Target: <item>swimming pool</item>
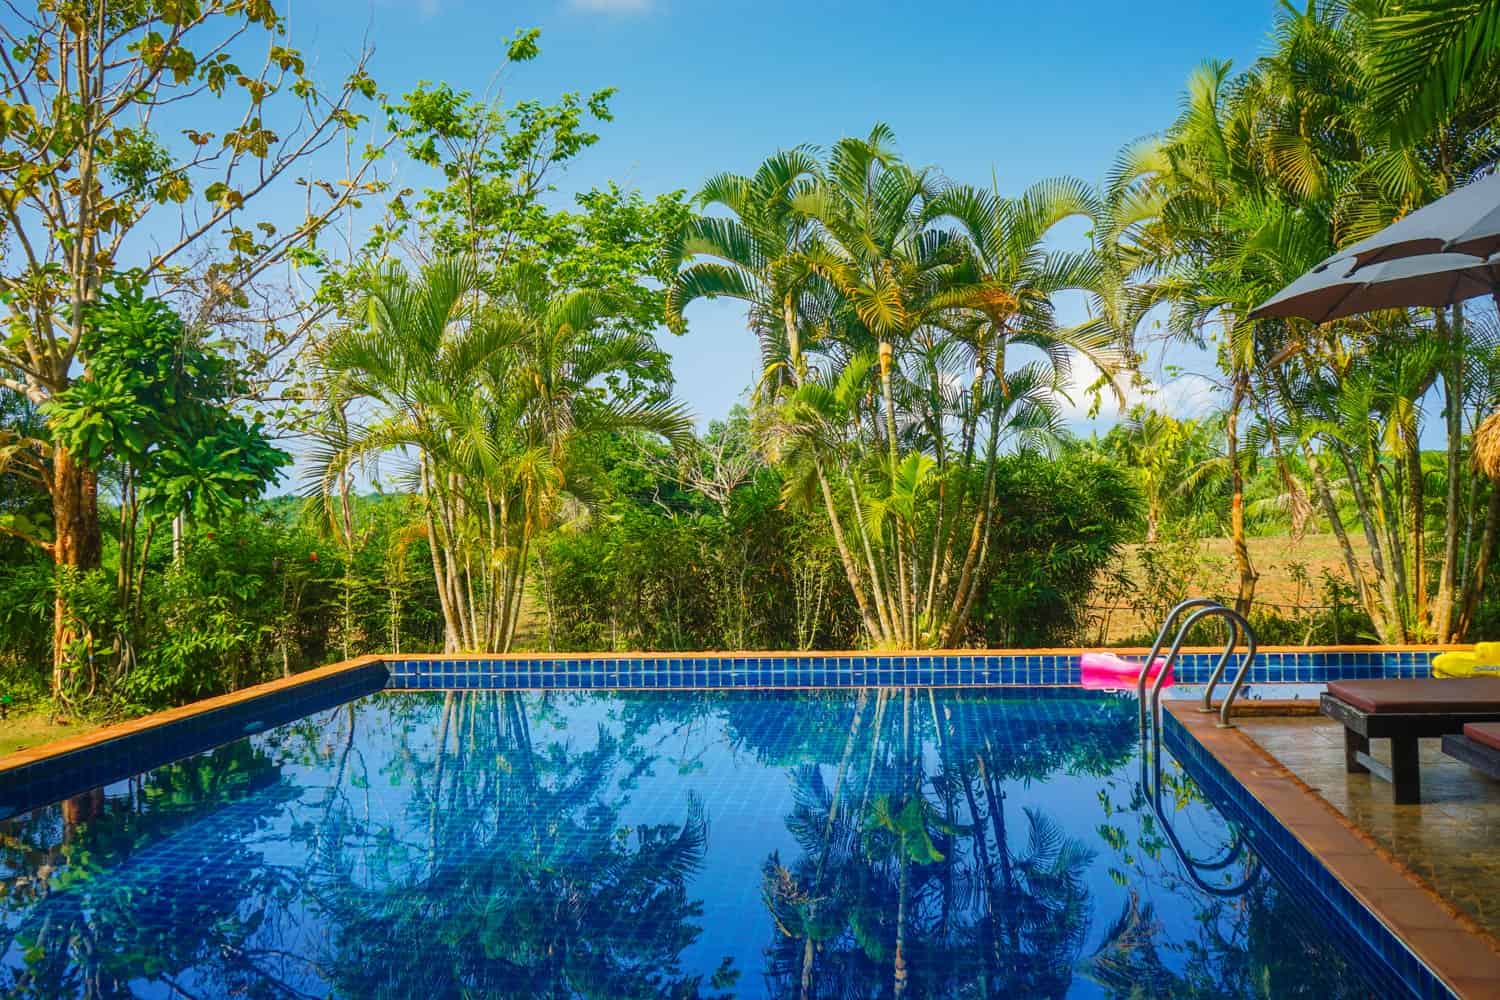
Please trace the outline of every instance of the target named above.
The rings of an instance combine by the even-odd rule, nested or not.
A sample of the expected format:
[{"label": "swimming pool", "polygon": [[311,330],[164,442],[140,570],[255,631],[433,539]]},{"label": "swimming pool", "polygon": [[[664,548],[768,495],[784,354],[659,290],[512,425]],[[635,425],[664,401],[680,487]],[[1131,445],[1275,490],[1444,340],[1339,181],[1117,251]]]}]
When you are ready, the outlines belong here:
[{"label": "swimming pool", "polygon": [[1248,829],[1214,776],[1164,760],[1162,814],[1154,810],[1140,762],[1134,700],[1064,688],[849,688],[796,691],[383,691],[358,697],[0,822],[0,990],[18,995],[696,997],[1387,996],[1406,985],[1392,980],[1258,831]]}]

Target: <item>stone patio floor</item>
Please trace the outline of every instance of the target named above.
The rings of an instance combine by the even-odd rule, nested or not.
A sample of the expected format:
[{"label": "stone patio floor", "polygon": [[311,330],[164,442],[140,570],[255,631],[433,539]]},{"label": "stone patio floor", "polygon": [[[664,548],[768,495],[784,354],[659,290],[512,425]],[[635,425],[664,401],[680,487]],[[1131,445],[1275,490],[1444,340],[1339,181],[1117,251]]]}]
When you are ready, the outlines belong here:
[{"label": "stone patio floor", "polygon": [[[1428,883],[1436,892],[1494,936],[1500,939],[1500,783],[1441,753],[1439,740],[1421,740],[1421,779],[1423,802],[1419,805],[1394,805],[1389,784],[1368,774],[1351,775],[1344,772],[1342,727],[1320,716],[1246,718],[1239,721],[1241,729],[1368,835]],[[1388,740],[1372,741],[1372,756],[1389,761]]]}]

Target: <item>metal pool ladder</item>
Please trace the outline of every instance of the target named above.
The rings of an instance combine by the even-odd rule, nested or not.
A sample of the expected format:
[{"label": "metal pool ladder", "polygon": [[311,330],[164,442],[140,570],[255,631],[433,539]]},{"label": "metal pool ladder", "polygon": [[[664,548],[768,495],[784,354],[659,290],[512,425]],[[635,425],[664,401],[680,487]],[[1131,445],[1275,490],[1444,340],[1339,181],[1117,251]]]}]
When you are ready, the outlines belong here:
[{"label": "metal pool ladder", "polygon": [[[1244,617],[1216,600],[1201,597],[1185,600],[1169,611],[1137,680],[1141,747],[1140,762],[1143,791],[1159,826],[1191,882],[1203,892],[1226,899],[1244,894],[1261,874],[1258,858],[1243,879],[1234,885],[1212,885],[1204,875],[1224,871],[1245,853],[1245,837],[1236,829],[1227,848],[1217,858],[1203,859],[1192,856],[1183,845],[1162,803],[1162,718],[1160,702],[1165,679],[1176,661],[1186,638],[1199,621],[1215,617],[1226,619],[1229,637],[1207,681],[1199,710],[1212,714],[1212,695],[1243,639],[1245,648],[1220,711],[1218,726],[1229,729],[1233,704],[1245,684],[1257,650],[1256,634]],[[1149,705],[1146,689],[1147,673],[1159,654],[1174,623],[1191,610],[1176,633],[1162,669],[1158,673],[1149,693]]]},{"label": "metal pool ladder", "polygon": [[[1188,598],[1172,608],[1163,622],[1137,680],[1136,691],[1139,703],[1141,733],[1144,740],[1149,728],[1156,745],[1160,742],[1161,714],[1160,700],[1165,680],[1175,664],[1186,638],[1200,621],[1210,618],[1222,618],[1228,623],[1228,639],[1205,686],[1199,711],[1213,713],[1212,696],[1243,640],[1244,650],[1229,689],[1219,710],[1219,727],[1232,728],[1231,716],[1234,703],[1246,683],[1257,649],[1257,640],[1253,629],[1242,615],[1210,597]],[[1162,669],[1158,673],[1147,698],[1146,683],[1151,664],[1155,662],[1173,625],[1188,611],[1192,611],[1178,628]]]}]

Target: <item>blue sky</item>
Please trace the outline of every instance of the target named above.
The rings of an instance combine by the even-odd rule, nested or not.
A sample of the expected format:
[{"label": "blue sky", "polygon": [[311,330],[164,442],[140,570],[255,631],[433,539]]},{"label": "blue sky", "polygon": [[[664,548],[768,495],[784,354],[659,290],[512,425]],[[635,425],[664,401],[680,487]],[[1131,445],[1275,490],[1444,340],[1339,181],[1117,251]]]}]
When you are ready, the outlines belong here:
[{"label": "blue sky", "polygon": [[[396,94],[427,78],[478,91],[488,86],[502,55],[502,39],[523,27],[541,27],[542,57],[507,72],[506,97],[548,99],[564,91],[616,86],[615,120],[561,181],[566,192],[615,180],[650,194],[677,189],[693,191],[708,174],[723,170],[748,171],[775,148],[863,133],[877,120],[892,125],[910,162],[938,167],[953,180],[987,184],[993,172],[1003,191],[1014,192],[1041,177],[1070,174],[1098,182],[1121,146],[1171,120],[1188,70],[1206,58],[1226,58],[1243,67],[1263,51],[1277,6],[1274,0],[1227,0],[1154,4],[1074,0],[1070,3],[839,3],[726,0],[546,0],[502,4],[463,0],[320,0],[292,8],[293,40],[332,76],[345,67],[364,31],[376,51],[372,68],[383,89]],[[694,305],[685,337],[662,339],[674,355],[679,394],[703,421],[723,415],[752,381],[757,355],[740,310],[727,302]],[[1169,408],[1189,410],[1201,394],[1189,379],[1160,397]],[[1194,357],[1171,358],[1192,369]],[[1082,227],[1059,238],[1079,239]]]}]

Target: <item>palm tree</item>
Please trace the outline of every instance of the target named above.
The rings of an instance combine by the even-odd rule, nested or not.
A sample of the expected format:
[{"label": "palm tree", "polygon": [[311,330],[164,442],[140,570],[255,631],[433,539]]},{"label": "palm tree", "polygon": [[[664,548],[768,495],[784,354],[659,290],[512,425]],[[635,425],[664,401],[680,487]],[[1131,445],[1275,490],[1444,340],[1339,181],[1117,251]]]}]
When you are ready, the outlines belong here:
[{"label": "palm tree", "polygon": [[[900,379],[898,353],[913,350],[919,330],[936,326],[969,282],[966,247],[952,233],[928,226],[928,207],[938,188],[931,174],[909,168],[895,156],[890,129],[878,124],[865,139],[843,138],[832,149],[820,181],[800,191],[794,205],[817,223],[817,234],[797,255],[806,271],[824,282],[838,297],[833,310],[841,314],[838,330],[843,351],[865,353],[872,347],[878,364],[879,396],[850,400],[868,420],[869,446],[885,454],[861,500],[856,475],[845,466],[856,534],[866,555],[867,585],[855,587],[862,605],[873,607],[882,643],[903,646],[929,645],[947,638],[944,617],[961,617],[973,573],[954,595],[937,595],[941,542],[933,546],[930,561],[915,538],[917,505],[935,491],[944,456],[940,448],[934,456],[902,456],[895,383]],[[888,514],[898,522],[888,536],[884,529]],[[977,555],[983,535],[977,531],[972,549]],[[941,610],[933,598],[947,602]],[[947,528],[939,523],[937,537]]]},{"label": "palm tree", "polygon": [[[1226,458],[1231,479],[1230,536],[1239,578],[1236,609],[1248,614],[1258,576],[1249,558],[1244,515],[1244,477],[1239,420],[1249,399],[1254,331],[1242,320],[1261,297],[1261,288],[1231,263],[1242,258],[1233,250],[1244,234],[1231,224],[1246,201],[1257,197],[1248,160],[1247,127],[1240,110],[1229,100],[1227,63],[1205,63],[1190,76],[1183,112],[1161,140],[1128,148],[1116,169],[1109,198],[1119,207],[1108,215],[1115,223],[1105,235],[1126,245],[1110,251],[1110,255],[1150,272],[1149,282],[1158,287],[1147,299],[1169,301],[1172,306],[1170,329],[1180,339],[1201,343],[1205,328],[1219,328],[1221,365],[1227,374],[1229,400],[1225,423]],[[1144,205],[1154,214],[1142,219]]]},{"label": "palm tree", "polygon": [[[994,470],[1002,418],[1009,402],[1026,398],[1023,383],[1040,384],[1036,369],[1007,372],[1007,355],[1013,346],[1029,346],[1042,352],[1053,370],[1052,388],[1067,381],[1076,355],[1088,360],[1113,389],[1126,357],[1116,328],[1107,309],[1073,327],[1061,327],[1055,318],[1054,295],[1079,289],[1101,295],[1106,283],[1103,259],[1093,252],[1060,252],[1048,249],[1044,243],[1055,226],[1069,218],[1097,219],[1101,210],[1099,199],[1086,184],[1070,177],[1037,182],[1016,199],[971,187],[952,187],[937,194],[926,207],[929,219],[956,221],[967,241],[974,273],[970,283],[944,297],[971,309],[973,321],[953,327],[960,369],[973,371],[965,406],[960,406],[960,444],[965,464],[972,463],[981,420],[988,419],[989,438],[984,460],[987,472],[981,509],[985,518],[971,534],[958,588],[971,603],[976,592],[966,581],[978,569],[979,542],[995,513]],[[943,547],[948,497],[940,493],[938,507],[939,550]],[[929,381],[935,393],[941,380],[933,364]],[[961,480],[953,503],[956,509],[964,503]],[[953,645],[959,634],[955,631],[949,638]]]},{"label": "palm tree", "polygon": [[[309,870],[299,882],[301,904],[320,918],[328,930],[314,960],[335,993],[360,996],[485,995],[552,997],[693,997],[699,978],[683,970],[682,952],[698,938],[702,905],[688,891],[708,846],[709,819],[700,801],[690,796],[679,820],[623,825],[621,813],[631,799],[621,770],[658,759],[632,742],[633,735],[599,730],[591,741],[541,739],[532,698],[520,692],[468,692],[412,705],[392,736],[400,784],[411,791],[396,819],[371,820],[348,799],[339,799],[327,832],[308,846]],[[395,858],[372,889],[357,858],[373,843],[391,844]],[[416,933],[432,936],[430,950],[373,961]],[[302,823],[296,836],[315,836],[312,823]]]},{"label": "palm tree", "polygon": [[1500,2],[1489,0],[1400,0],[1385,5],[1369,26],[1369,58],[1372,81],[1371,108],[1374,117],[1384,123],[1391,136],[1402,143],[1418,140],[1446,120],[1472,91],[1493,86],[1493,71],[1500,52]]},{"label": "palm tree", "polygon": [[[427,266],[415,277],[394,264],[373,277],[365,304],[365,321],[342,326],[320,348],[319,363],[330,422],[312,471],[313,488],[329,499],[340,489],[350,467],[397,451],[416,456],[409,475],[423,500],[426,530],[449,650],[508,651],[516,635],[533,539],[548,526],[565,491],[587,492],[575,446],[592,435],[638,430],[676,437],[686,434],[691,423],[683,408],[650,385],[637,384],[640,371],[649,371],[661,356],[651,338],[610,325],[612,301],[594,291],[557,291],[538,267],[520,264],[488,280],[463,261],[444,260]],[[343,415],[362,407],[358,421]]]},{"label": "palm tree", "polygon": [[725,172],[707,180],[695,199],[701,208],[728,211],[729,215],[700,216],[690,220],[675,251],[680,268],[667,293],[668,325],[681,329],[686,307],[696,299],[732,298],[748,304],[748,324],[761,342],[763,366],[760,390],[774,396],[779,386],[795,384],[805,376],[804,347],[809,276],[797,256],[811,238],[811,221],[794,207],[794,201],[816,181],[821,167],[812,151],[802,147],[770,155],[750,177]]},{"label": "palm tree", "polygon": [[[769,156],[751,177],[724,172],[707,180],[696,199],[701,208],[728,211],[729,216],[699,216],[689,221],[675,250],[678,272],[667,293],[667,323],[674,328],[682,328],[686,306],[698,299],[732,298],[747,303],[747,324],[761,344],[762,372],[757,385],[757,398],[772,403],[799,389],[808,375],[806,355],[818,333],[814,320],[828,317],[830,292],[808,268],[802,252],[813,240],[813,221],[793,204],[821,177],[821,167],[811,150],[800,148]],[[856,597],[868,635],[886,638],[861,587],[857,559],[842,529],[825,469],[816,460],[809,467],[818,481],[846,579]]]},{"label": "palm tree", "polygon": [[[1056,430],[1056,405],[1073,353],[1082,352],[1112,374],[1121,356],[1108,323],[1097,319],[1066,330],[1056,322],[1050,296],[1067,288],[1090,288],[1102,273],[1090,255],[1047,252],[1043,241],[1059,220],[1091,210],[1090,192],[1076,181],[1049,182],[1013,199],[949,186],[932,171],[912,169],[895,154],[890,129],[878,124],[867,137],[840,139],[820,165],[804,149],[770,158],[751,179],[726,174],[709,182],[699,200],[734,213],[696,220],[684,235],[678,280],[669,297],[671,319],[695,296],[733,296],[749,303],[749,320],[768,358],[757,403],[765,444],[788,470],[786,500],[822,507],[870,640],[886,647],[954,645],[962,640],[976,596],[989,574],[989,543],[997,512],[995,460],[1009,438],[1029,442]],[[1006,369],[1010,345],[1038,346],[1049,362]]]}]

